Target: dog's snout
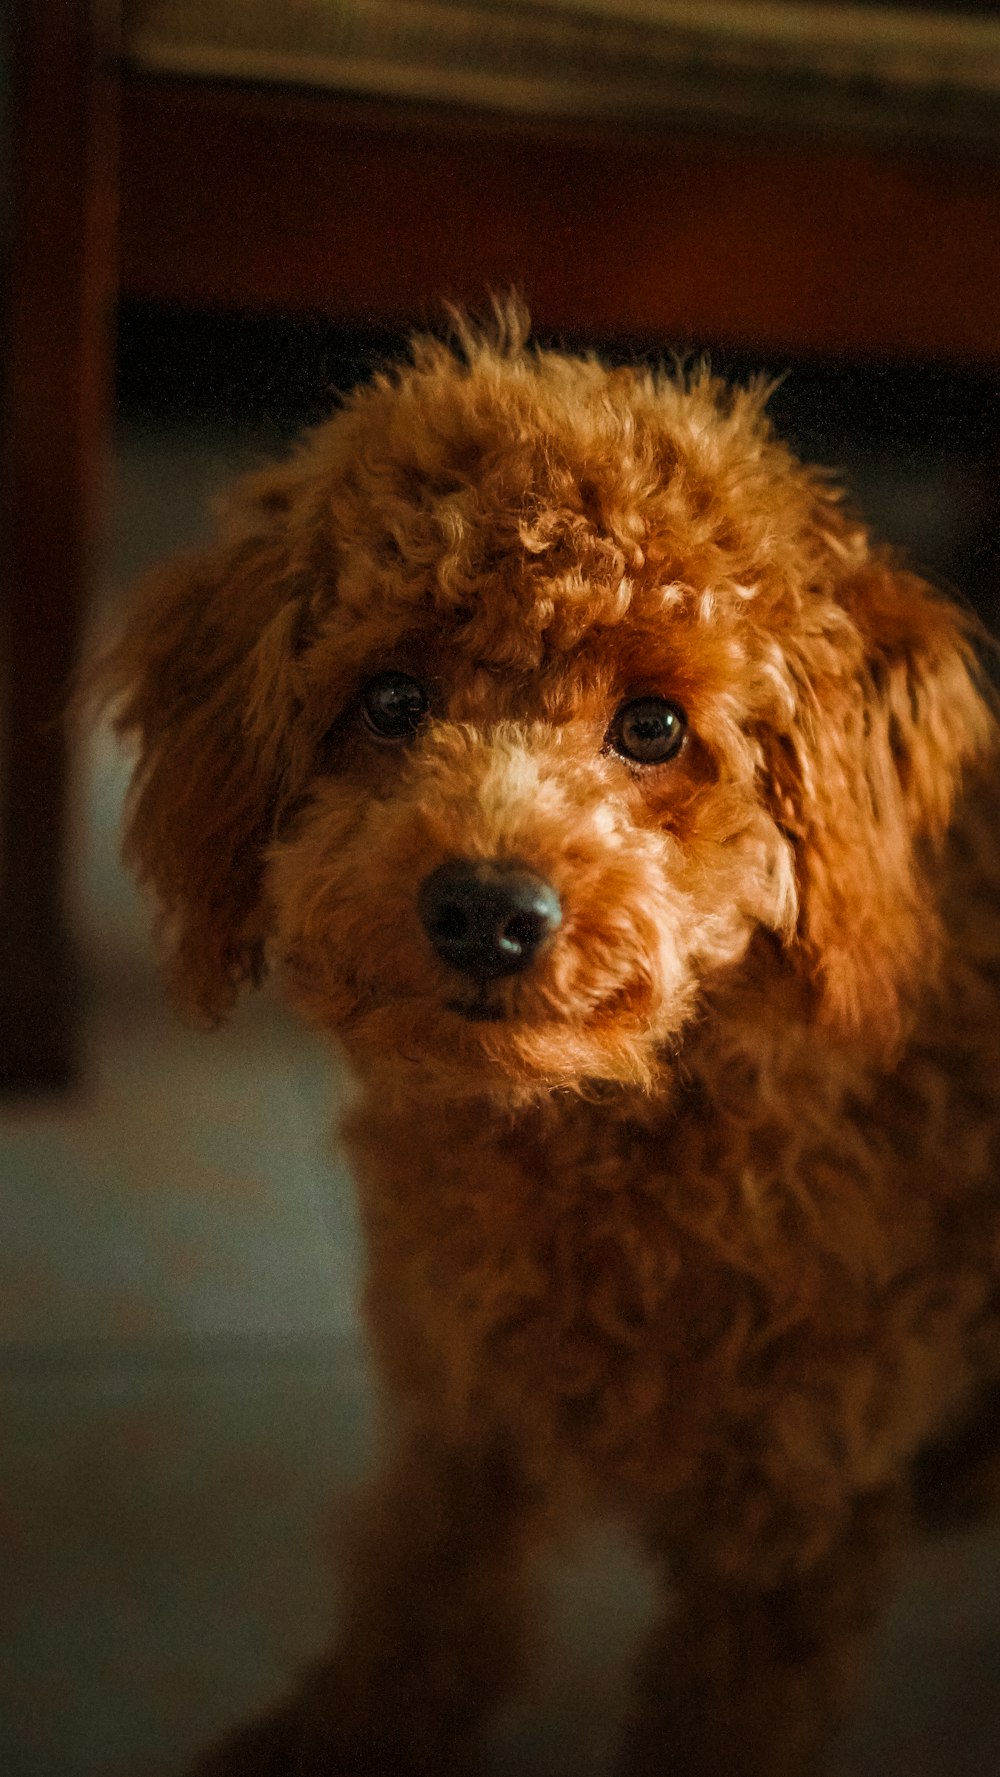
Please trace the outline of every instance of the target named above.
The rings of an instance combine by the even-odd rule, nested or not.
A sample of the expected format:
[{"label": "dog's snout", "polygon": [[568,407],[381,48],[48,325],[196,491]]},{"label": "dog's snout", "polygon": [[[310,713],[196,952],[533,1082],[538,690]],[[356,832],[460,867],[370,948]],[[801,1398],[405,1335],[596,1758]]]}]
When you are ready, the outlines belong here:
[{"label": "dog's snout", "polygon": [[557,892],[544,878],[527,869],[474,861],[456,861],[441,866],[421,885],[418,910],[434,950],[444,964],[480,982],[514,974],[527,968],[561,923],[562,911]]}]

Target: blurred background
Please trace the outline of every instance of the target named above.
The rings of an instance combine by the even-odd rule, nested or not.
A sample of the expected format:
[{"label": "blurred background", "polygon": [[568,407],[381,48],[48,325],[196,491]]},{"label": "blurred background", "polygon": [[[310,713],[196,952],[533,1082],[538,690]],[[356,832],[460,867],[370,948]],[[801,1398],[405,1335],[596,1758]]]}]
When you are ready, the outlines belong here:
[{"label": "blurred background", "polygon": [[[836,469],[876,528],[993,623],[997,620],[1000,301],[1000,20],[996,6],[612,0],[16,0],[0,20],[0,251],[3,268],[0,701],[0,1766],[7,1777],[175,1777],[207,1737],[269,1697],[327,1639],[337,1594],[327,1549],[330,1508],[369,1460],[372,1407],[355,1304],[359,1259],[351,1186],[329,1136],[341,1087],[334,1064],[263,994],[211,1038],[184,1029],[162,997],[145,909],[118,870],[117,837],[128,768],[106,730],[66,729],[61,716],[79,659],[110,630],[137,573],[204,530],[213,493],[236,470],[272,454],[422,325],[441,326],[443,298],[474,305],[515,284],[530,303],[539,338],[624,358],[704,351],[727,374],[780,373],[773,416],[803,453]],[[993,1777],[1000,1766],[1000,1537],[976,1527],[926,1546],[909,1563],[837,1759],[841,1777]],[[498,1731],[496,1771],[601,1772],[622,1700],[622,1669],[648,1603],[642,1573],[611,1535],[553,1565],[547,1656],[529,1705]]]}]

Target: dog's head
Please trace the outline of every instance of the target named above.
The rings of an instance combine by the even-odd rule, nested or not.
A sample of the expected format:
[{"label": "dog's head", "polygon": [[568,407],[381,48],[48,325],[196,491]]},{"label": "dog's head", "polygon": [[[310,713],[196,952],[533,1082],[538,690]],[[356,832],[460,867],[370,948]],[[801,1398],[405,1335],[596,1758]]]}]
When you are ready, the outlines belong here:
[{"label": "dog's head", "polygon": [[367,1066],[386,1062],[439,1091],[518,1093],[616,1078],[648,1085],[696,1011],[706,987],[766,953],[821,1022],[890,1043],[915,984],[933,964],[935,919],[927,873],[965,762],[988,743],[989,727],[960,614],[874,549],[822,477],[800,466],[771,434],[760,389],[728,391],[701,371],[687,379],[525,350],[515,317],[490,336],[465,332],[457,350],[422,340],[408,366],[361,389],[290,460],[239,487],[216,545],[157,574],[108,665],[122,728],[139,738],[127,850],[162,900],[182,991],[209,1015],[226,1011],[240,983],[276,963],[298,1005]]}]

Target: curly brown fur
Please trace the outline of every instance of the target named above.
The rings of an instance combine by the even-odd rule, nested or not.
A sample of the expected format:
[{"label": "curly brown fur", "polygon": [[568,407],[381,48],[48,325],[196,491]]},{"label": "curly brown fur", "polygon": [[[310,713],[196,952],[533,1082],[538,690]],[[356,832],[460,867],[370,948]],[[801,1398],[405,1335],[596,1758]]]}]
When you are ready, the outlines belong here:
[{"label": "curly brown fur", "polygon": [[[106,669],[123,729],[139,740],[127,850],[162,902],[177,982],[191,1005],[216,1018],[269,963],[304,1016],[343,1045],[359,1085],[345,1133],[359,1181],[369,1246],[367,1309],[396,1444],[344,1550],[345,1610],[339,1646],[289,1703],[214,1755],[212,1772],[445,1773],[471,1769],[488,1714],[524,1669],[527,1561],[560,1513],[593,1509],[629,1519],[671,1591],[641,1670],[622,1769],[742,1777],[812,1772],[911,1516],[914,1466],[998,1379],[997,978],[995,736],[964,617],[875,545],[822,475],[801,466],[771,433],[761,388],[727,390],[702,370],[676,377],[527,349],[522,316],[508,308],[491,332],[462,327],[456,347],[418,339],[409,364],[361,389],[285,463],[237,487],[217,542],[156,576]],[[527,867],[558,895],[562,924],[519,971],[487,979],[442,960],[422,921],[421,885],[455,859],[497,876]],[[615,711],[646,696],[669,700],[688,726],[674,757],[642,765],[616,751]],[[427,714],[405,742],[377,738],[360,716],[361,688],[385,672],[404,674],[427,694]]]}]

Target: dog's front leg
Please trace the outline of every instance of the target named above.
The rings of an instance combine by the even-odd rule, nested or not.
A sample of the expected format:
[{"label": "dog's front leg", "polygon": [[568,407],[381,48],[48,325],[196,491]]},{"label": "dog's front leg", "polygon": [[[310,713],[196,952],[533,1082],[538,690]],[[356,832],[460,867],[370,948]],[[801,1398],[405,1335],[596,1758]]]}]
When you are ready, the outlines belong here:
[{"label": "dog's front leg", "polygon": [[624,1777],[817,1777],[822,1765],[822,1749],[836,1725],[893,1568],[909,1512],[904,1493],[889,1489],[857,1500],[848,1511],[846,1526],[821,1556],[796,1567],[791,1541],[784,1577],[755,1570],[754,1552],[748,1550],[745,1572],[722,1572],[710,1558],[676,1562],[674,1590],[644,1652],[636,1707],[622,1761]]},{"label": "dog's front leg", "polygon": [[474,1770],[484,1726],[521,1674],[524,1658],[526,1548],[531,1524],[531,1497],[510,1457],[496,1444],[471,1451],[450,1446],[424,1425],[404,1439],[386,1473],[358,1498],[348,1520],[341,1568],[342,1604],[338,1647],[277,1710],[233,1736],[198,1768],[198,1777],[456,1777]]}]

